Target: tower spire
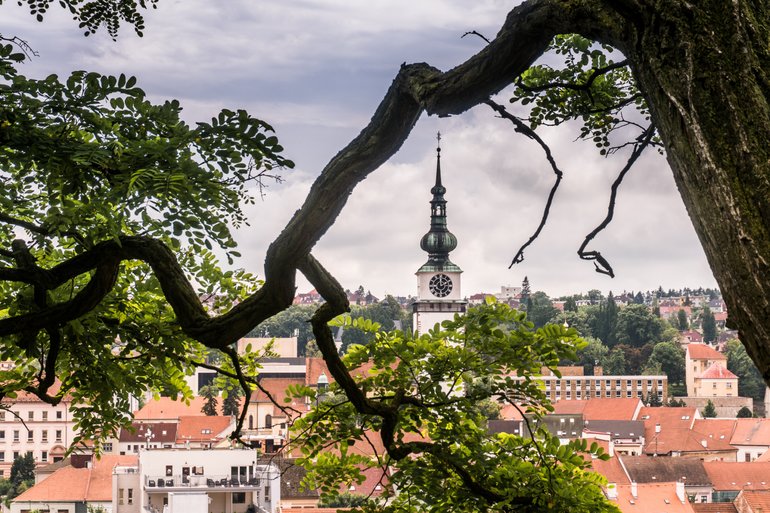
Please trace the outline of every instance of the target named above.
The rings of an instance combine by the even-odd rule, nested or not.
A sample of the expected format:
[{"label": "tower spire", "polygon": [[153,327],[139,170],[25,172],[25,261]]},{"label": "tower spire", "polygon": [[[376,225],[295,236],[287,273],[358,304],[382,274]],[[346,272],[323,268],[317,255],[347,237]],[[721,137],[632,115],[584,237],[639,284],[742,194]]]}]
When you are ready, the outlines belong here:
[{"label": "tower spire", "polygon": [[436,174],[435,183],[431,190],[433,196],[430,202],[431,206],[431,220],[429,232],[424,235],[420,244],[421,248],[429,254],[428,262],[419,270],[444,271],[461,271],[458,267],[449,260],[449,253],[457,247],[457,238],[447,229],[446,202],[444,195],[447,189],[442,185],[441,174],[441,149],[440,145],[441,137],[440,131],[437,135],[436,164]]}]

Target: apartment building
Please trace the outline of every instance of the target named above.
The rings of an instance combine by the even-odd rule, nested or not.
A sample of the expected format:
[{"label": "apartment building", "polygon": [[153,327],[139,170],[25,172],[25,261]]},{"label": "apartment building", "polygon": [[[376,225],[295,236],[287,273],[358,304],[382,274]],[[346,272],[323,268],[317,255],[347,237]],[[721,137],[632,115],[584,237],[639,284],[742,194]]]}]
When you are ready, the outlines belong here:
[{"label": "apartment building", "polygon": [[8,477],[14,460],[19,457],[31,452],[36,463],[42,465],[56,462],[62,460],[67,449],[78,432],[70,412],[70,400],[66,397],[56,406],[45,403],[35,396],[25,392],[19,392],[16,398],[3,400],[0,412],[0,477]]},{"label": "apartment building", "polygon": [[562,376],[557,376],[549,371],[542,376],[535,378],[542,381],[546,393],[551,402],[556,402],[564,400],[581,400],[595,398],[648,398],[653,394],[657,395],[659,399],[664,400],[668,395],[668,379],[666,375],[649,375],[645,376],[633,375],[612,376],[608,375],[597,375],[589,376],[583,375],[582,368],[578,367],[559,368]]}]

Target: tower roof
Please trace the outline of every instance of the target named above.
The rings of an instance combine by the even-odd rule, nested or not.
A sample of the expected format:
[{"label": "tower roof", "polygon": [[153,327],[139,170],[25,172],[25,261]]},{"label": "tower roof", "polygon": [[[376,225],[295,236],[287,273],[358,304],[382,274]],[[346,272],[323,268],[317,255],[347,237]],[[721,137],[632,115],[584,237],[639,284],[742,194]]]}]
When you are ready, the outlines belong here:
[{"label": "tower roof", "polygon": [[428,253],[428,260],[417,272],[434,272],[438,271],[461,272],[460,268],[449,260],[449,253],[457,247],[457,238],[447,229],[446,202],[444,195],[447,189],[442,185],[440,158],[440,132],[437,136],[439,143],[437,150],[435,185],[430,189],[433,196],[430,202],[431,206],[431,217],[430,230],[422,238],[420,244],[421,248]]}]

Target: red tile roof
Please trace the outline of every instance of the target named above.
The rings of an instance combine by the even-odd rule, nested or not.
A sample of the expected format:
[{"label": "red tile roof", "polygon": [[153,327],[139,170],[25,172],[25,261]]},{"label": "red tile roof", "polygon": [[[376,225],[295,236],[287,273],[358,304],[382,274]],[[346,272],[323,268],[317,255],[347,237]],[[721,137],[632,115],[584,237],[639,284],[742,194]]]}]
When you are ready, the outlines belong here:
[{"label": "red tile roof", "polygon": [[727,359],[726,355],[720,353],[706,344],[688,344],[687,351],[691,359],[723,360]]},{"label": "red tile roof", "polygon": [[180,417],[177,432],[176,443],[218,441],[227,436],[234,427],[234,418],[230,416],[211,416],[200,415],[196,416],[184,416]]},{"label": "red tile roof", "polygon": [[134,414],[135,420],[177,420],[180,416],[201,414],[203,406],[206,400],[204,397],[195,397],[187,404],[181,400],[172,399],[167,397],[160,397],[160,398],[152,400]]},{"label": "red tile roof", "polygon": [[737,379],[737,376],[720,364],[721,363],[716,362],[710,365],[700,376],[701,379]]},{"label": "red tile roof", "polygon": [[112,500],[112,471],[116,465],[136,466],[139,462],[136,455],[103,455],[100,460],[94,460],[91,468],[75,468],[70,466],[59,469],[43,481],[22,493],[14,500],[20,502],[83,502],[108,502]]},{"label": "red tile roof", "polygon": [[693,503],[692,506],[695,513],[739,513],[735,506],[732,502],[728,503]]},{"label": "red tile roof", "polygon": [[637,490],[636,496],[632,495],[632,485],[618,486],[618,498],[616,503],[622,512],[631,512],[635,513],[644,512],[667,513],[694,513],[691,505],[686,499],[683,503],[676,494],[676,483],[657,483],[653,484],[636,484]]},{"label": "red tile roof", "polygon": [[[616,455],[605,461],[598,459],[591,459],[591,470],[605,477],[608,483],[615,483],[619,485],[630,484],[630,480],[627,474],[623,468],[617,454]],[[606,453],[607,451],[606,446],[604,448]]]},{"label": "red tile roof", "polygon": [[641,403],[640,399],[636,398],[593,398],[588,400],[570,401],[563,400],[554,404],[554,414],[582,414],[585,420],[634,420]]},{"label": "red tile roof", "polygon": [[743,490],[735,502],[739,503],[743,501],[751,508],[750,511],[760,513],[758,512],[770,511],[770,491],[764,490]]},{"label": "red tile roof", "polygon": [[742,418],[735,421],[736,425],[730,441],[734,445],[765,445],[770,446],[770,419],[762,418]]},{"label": "red tile roof", "polygon": [[711,479],[712,485],[715,491],[735,491],[744,489],[755,490],[757,489],[766,490],[770,489],[770,462],[735,462],[713,461],[704,461],[704,468]]}]

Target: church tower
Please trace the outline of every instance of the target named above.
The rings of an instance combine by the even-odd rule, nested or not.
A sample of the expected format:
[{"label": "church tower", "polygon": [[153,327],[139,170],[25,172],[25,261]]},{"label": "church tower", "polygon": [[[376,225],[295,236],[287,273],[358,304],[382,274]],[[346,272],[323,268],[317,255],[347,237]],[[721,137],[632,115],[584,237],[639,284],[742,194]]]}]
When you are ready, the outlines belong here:
[{"label": "church tower", "polygon": [[457,238],[447,229],[446,202],[444,195],[446,190],[441,181],[440,148],[440,134],[438,134],[437,160],[435,184],[432,189],[430,230],[421,238],[420,247],[428,253],[428,261],[416,271],[418,283],[417,300],[413,304],[413,328],[419,333],[423,333],[434,327],[436,323],[453,318],[456,313],[465,313],[467,302],[462,299],[460,281],[462,270],[449,260],[449,253],[457,247]]}]

